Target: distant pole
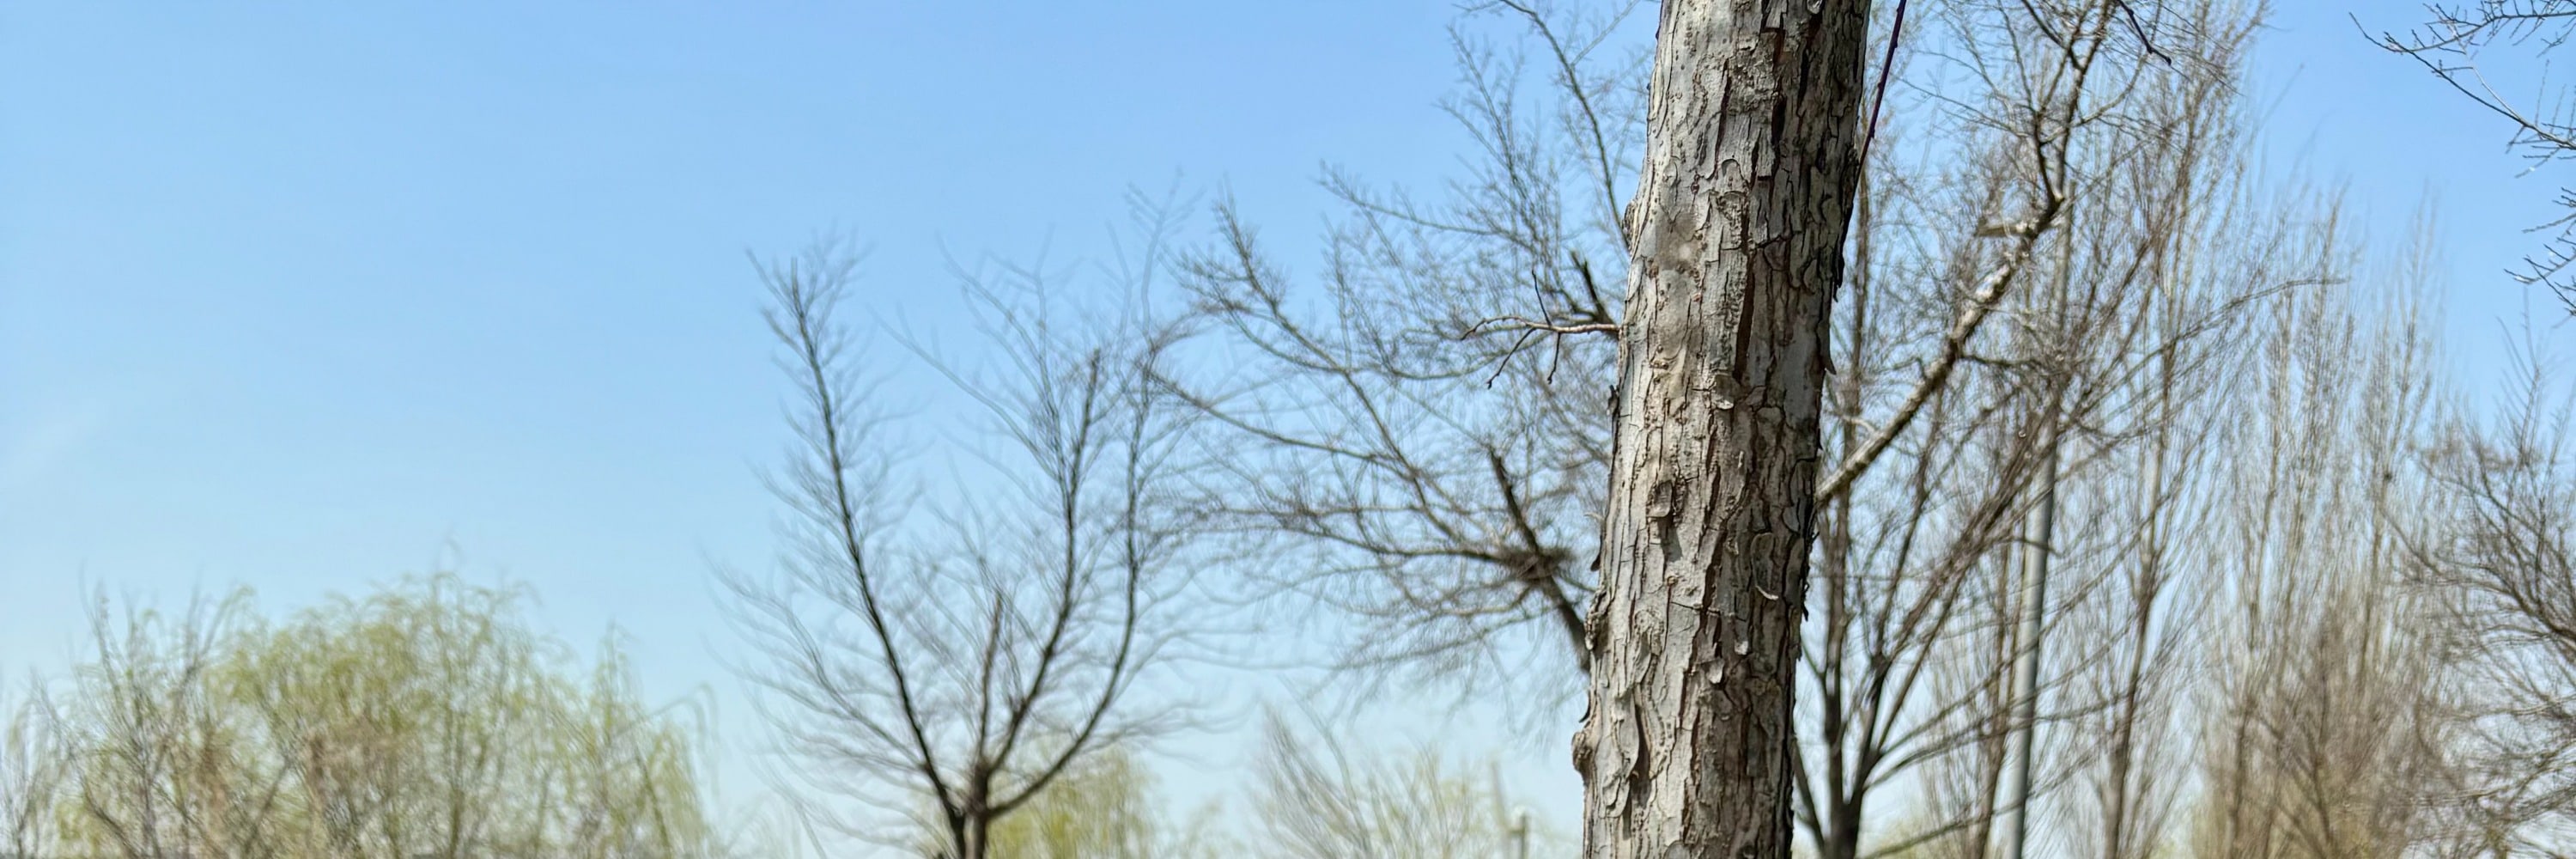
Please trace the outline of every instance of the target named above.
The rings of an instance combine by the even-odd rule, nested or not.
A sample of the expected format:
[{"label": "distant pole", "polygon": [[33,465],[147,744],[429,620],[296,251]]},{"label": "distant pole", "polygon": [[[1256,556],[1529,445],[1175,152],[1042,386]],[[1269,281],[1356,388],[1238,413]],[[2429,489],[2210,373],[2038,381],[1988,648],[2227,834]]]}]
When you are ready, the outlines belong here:
[{"label": "distant pole", "polygon": [[2013,787],[2011,844],[2008,859],[2026,859],[2034,773],[2034,756],[2039,678],[2056,499],[2057,470],[2054,429],[2047,430],[2047,470],[2042,479],[2038,508],[2025,533],[2029,541],[2022,552],[2024,597],[2015,680],[2016,742],[2016,770]]},{"label": "distant pole", "polygon": [[[2047,595],[2060,467],[2058,410],[2063,395],[2051,401],[2039,439],[2043,464],[2035,513],[2024,525],[2021,578],[2023,606],[2017,643],[2014,705],[2018,731],[2009,859],[2026,859],[2032,809],[2037,703],[2040,696],[2040,672],[2047,606]],[[2061,285],[2059,294],[2049,296],[2047,308],[2062,320],[2064,304]]]},{"label": "distant pole", "polygon": [[1530,855],[1529,839],[1530,833],[1530,814],[1528,810],[1523,809],[1516,811],[1515,820],[1511,831],[1514,841],[1514,859],[1529,859]]}]

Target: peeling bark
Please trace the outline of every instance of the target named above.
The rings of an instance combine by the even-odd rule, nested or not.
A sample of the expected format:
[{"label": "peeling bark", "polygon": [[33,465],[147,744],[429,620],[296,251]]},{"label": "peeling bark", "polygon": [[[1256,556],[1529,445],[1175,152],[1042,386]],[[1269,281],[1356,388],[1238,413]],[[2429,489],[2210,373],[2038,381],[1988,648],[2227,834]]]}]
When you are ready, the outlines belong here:
[{"label": "peeling bark", "polygon": [[1591,858],[1787,857],[1791,850],[1795,672],[1817,483],[1820,397],[1826,376],[1829,312],[1858,181],[1858,110],[1868,15],[1867,0],[1664,0],[1650,98],[1646,159],[1626,224],[1634,242],[1621,350],[1611,482],[1605,514],[1600,593],[1589,616],[1590,706],[1574,754],[1587,786],[1585,855]]}]

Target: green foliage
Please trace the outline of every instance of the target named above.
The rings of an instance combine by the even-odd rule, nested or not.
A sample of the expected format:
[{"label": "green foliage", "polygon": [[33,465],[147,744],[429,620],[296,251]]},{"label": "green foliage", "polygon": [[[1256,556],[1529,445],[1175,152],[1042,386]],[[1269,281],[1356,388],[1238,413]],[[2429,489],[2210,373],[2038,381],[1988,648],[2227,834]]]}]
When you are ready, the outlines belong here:
[{"label": "green foliage", "polygon": [[62,752],[50,707],[39,684],[29,683],[26,697],[11,703],[0,718],[0,857],[31,856],[54,841],[52,835],[54,787],[60,783],[69,762]]},{"label": "green foliage", "polygon": [[96,616],[97,659],[79,670],[66,711],[64,742],[77,763],[59,792],[65,847],[84,854],[274,857],[688,857],[715,852],[687,726],[639,702],[631,668],[613,637],[585,670],[561,643],[532,631],[519,590],[481,587],[442,575],[411,579],[363,600],[338,599],[273,625],[251,614],[246,596],[195,608],[175,623],[149,611],[129,612],[115,631],[103,609]]},{"label": "green foliage", "polygon": [[[1157,780],[1126,746],[1110,746],[1078,760],[1026,803],[996,821],[989,833],[988,855],[993,859],[1204,859],[1241,854],[1216,829],[1213,807],[1185,820],[1171,820],[1157,788]],[[945,836],[934,826],[926,825],[914,849],[922,856],[943,856]]]},{"label": "green foliage", "polygon": [[1224,855],[1204,815],[1176,826],[1163,817],[1152,774],[1140,765],[1128,750],[1114,747],[1091,756],[1063,774],[1025,806],[997,822],[992,832],[991,855],[997,859],[1186,859]]},{"label": "green foliage", "polygon": [[1339,859],[1358,855],[1386,859],[1479,859],[1515,855],[1514,843],[1526,838],[1530,856],[1550,855],[1561,848],[1549,833],[1524,831],[1498,778],[1481,778],[1429,747],[1393,755],[1348,749],[1323,732],[1299,732],[1274,715],[1267,724],[1263,758],[1254,799],[1268,854],[1293,859]]}]

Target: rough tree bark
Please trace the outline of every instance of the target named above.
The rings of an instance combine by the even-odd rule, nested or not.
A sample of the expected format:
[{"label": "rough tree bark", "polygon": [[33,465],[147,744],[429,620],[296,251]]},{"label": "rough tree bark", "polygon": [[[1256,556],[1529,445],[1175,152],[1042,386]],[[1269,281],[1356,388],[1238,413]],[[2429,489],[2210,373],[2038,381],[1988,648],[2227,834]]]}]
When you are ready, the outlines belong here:
[{"label": "rough tree bark", "polygon": [[1791,855],[1795,669],[1812,528],[1830,301],[1843,271],[1843,245],[1856,191],[1867,0],[1664,0],[1650,93],[1646,158],[1627,220],[1634,238],[1615,407],[1617,423],[1601,560],[1602,589],[1589,617],[1590,705],[1574,759],[1587,784],[1586,857],[1771,859]]}]

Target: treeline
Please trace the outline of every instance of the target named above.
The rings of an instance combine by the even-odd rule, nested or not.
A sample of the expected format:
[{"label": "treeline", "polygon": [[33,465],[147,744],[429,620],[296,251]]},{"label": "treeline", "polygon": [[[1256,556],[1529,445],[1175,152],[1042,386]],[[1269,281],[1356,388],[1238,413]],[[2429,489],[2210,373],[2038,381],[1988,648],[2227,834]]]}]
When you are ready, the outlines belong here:
[{"label": "treeline", "polygon": [[681,715],[643,702],[615,637],[602,641],[593,660],[577,661],[561,642],[533,633],[522,614],[523,594],[441,576],[412,579],[363,598],[342,598],[277,621],[259,615],[247,594],[194,603],[178,614],[98,604],[91,617],[90,653],[64,682],[32,684],[10,713],[0,757],[0,852],[13,857],[607,857],[711,855],[718,845],[703,791],[702,738]]},{"label": "treeline", "polygon": [[[2566,457],[2568,397],[2530,334],[2524,379],[2448,379],[2440,368],[2429,235],[2367,236],[2345,223],[2337,189],[2258,169],[2258,106],[2244,72],[2267,10],[2234,0],[1881,3],[1863,113],[1860,187],[1831,318],[1810,562],[1796,652],[1791,811],[1801,850],[1820,859],[2501,857],[2576,852],[2576,475]],[[1323,699],[1433,694],[1561,738],[1601,647],[1601,539],[1645,123],[1649,5],[1501,0],[1469,10],[1455,32],[1464,170],[1437,189],[1390,188],[1340,170],[1323,178],[1341,205],[1312,267],[1281,263],[1243,208],[1139,199],[1122,257],[1085,283],[1002,263],[969,272],[964,289],[989,360],[961,367],[848,311],[865,282],[846,246],[829,243],[760,264],[791,401],[780,565],[721,577],[789,774],[790,821],[758,850],[833,849],[847,837],[933,857],[1434,857],[1564,853],[1568,833],[1532,832],[1495,785],[1454,760],[1342,745],[1318,725],[1272,724],[1241,815],[1170,808],[1137,756],[1210,714],[1192,674],[1212,661],[1328,667]],[[636,702],[614,647],[586,676],[518,624],[509,595],[435,579],[268,627],[226,603],[180,619],[99,616],[96,659],[24,710],[0,765],[11,852],[23,856],[700,856],[754,849],[712,824],[686,726]],[[869,382],[926,366],[980,407],[995,491],[928,494]]]},{"label": "treeline", "polygon": [[[99,602],[91,616],[91,651],[72,674],[13,692],[0,735],[0,856],[10,859],[222,857],[711,859],[839,854],[798,819],[768,813],[763,802],[726,808],[712,786],[711,738],[697,702],[645,703],[617,635],[605,636],[589,657],[528,623],[528,591],[441,574],[400,579],[363,598],[339,597],[279,621],[264,617],[247,592],[191,604],[176,614]],[[1480,858],[1524,844],[1544,851],[1565,837],[1532,823],[1489,772],[1437,749],[1356,746],[1334,736],[1320,719],[1269,718],[1240,804],[1176,809],[1134,747],[1097,748],[989,832],[991,856],[1119,859],[1252,856],[1307,859],[1360,855]],[[938,855],[948,834],[926,823],[878,832],[885,848]],[[885,794],[891,805],[918,811],[916,796]]]}]

